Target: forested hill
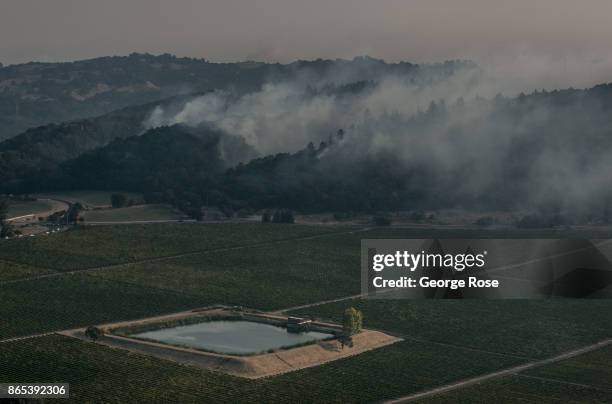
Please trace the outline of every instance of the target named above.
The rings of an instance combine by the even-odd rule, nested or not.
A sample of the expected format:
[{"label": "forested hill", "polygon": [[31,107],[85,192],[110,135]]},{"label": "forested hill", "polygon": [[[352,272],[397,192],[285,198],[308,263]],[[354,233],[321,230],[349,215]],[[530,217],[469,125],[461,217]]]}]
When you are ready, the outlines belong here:
[{"label": "forested hill", "polygon": [[144,129],[142,123],[155,107],[161,105],[171,109],[174,105],[182,106],[186,100],[191,99],[194,95],[173,97],[159,102],[121,109],[95,118],[89,118],[56,124],[51,124],[30,129],[20,135],[0,143],[0,181],[4,190],[12,187],[23,179],[43,175],[54,170],[59,163],[79,157],[83,153],[96,148],[104,146],[114,139],[119,138],[125,138],[142,133]]},{"label": "forested hill", "polygon": [[[335,211],[369,211],[457,208],[492,210],[539,209],[550,213],[602,221],[607,220],[612,203],[612,85],[603,85],[587,90],[570,90],[534,93],[511,98],[460,100],[452,104],[432,103],[427,110],[409,117],[385,116],[367,123],[365,128],[357,126],[341,130],[319,144],[310,144],[297,153],[283,153],[257,158],[234,167],[222,162],[225,152],[247,146],[237,138],[203,128],[204,136],[197,140],[197,131],[180,125],[151,130],[142,136],[114,142],[104,148],[92,151],[62,165],[51,177],[41,177],[25,182],[32,190],[44,185],[79,188],[85,185],[108,189],[138,190],[154,196],[151,200],[162,200],[194,210],[206,203],[219,206],[225,211],[284,207],[306,212]],[[384,140],[374,129],[385,126]]]},{"label": "forested hill", "polygon": [[[460,208],[494,210],[537,209],[607,221],[612,202],[612,85],[603,85],[587,90],[569,90],[533,93],[512,98],[477,99],[467,102],[461,99],[452,104],[432,103],[428,110],[410,117],[390,117],[347,132],[294,154],[282,154],[258,159],[225,172],[219,190],[238,206],[245,205],[256,208],[279,206],[305,211],[361,211]],[[384,127],[384,136],[379,132]]]},{"label": "forested hill", "polygon": [[390,74],[413,75],[424,80],[450,75],[457,69],[466,67],[473,68],[473,64],[465,62],[452,62],[423,66],[406,63],[389,64],[382,61],[369,58],[356,58],[352,60],[330,60],[300,61],[288,64],[271,64],[255,62],[231,63],[212,63],[203,59],[181,58],[166,54],[157,56],[135,53],[125,57],[106,57],[66,63],[30,63],[0,67],[0,140],[14,136],[32,127],[96,116],[129,106],[142,104],[180,94],[230,88],[236,92],[255,91],[267,80],[283,80],[307,76],[325,76],[331,73],[346,77],[348,81],[374,80],[383,75]]},{"label": "forested hill", "polygon": [[[86,153],[75,159],[61,165],[62,175],[61,181],[56,187],[79,189],[89,186],[99,189],[132,189],[136,191],[164,190],[172,188],[179,178],[182,186],[186,187],[204,179],[218,174],[226,168],[223,158],[223,133],[209,129],[196,130],[179,125],[170,127],[161,127],[150,130],[140,136],[135,136],[125,139],[117,139],[106,146]],[[240,147],[239,143],[231,145],[235,148]],[[249,147],[243,144],[244,149]]]}]

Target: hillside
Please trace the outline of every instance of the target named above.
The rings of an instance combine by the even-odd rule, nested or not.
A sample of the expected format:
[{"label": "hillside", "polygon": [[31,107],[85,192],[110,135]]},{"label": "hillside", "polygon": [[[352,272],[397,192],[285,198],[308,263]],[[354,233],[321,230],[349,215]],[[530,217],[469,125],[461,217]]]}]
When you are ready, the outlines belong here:
[{"label": "hillside", "polygon": [[[70,147],[72,137],[46,136],[63,143],[70,157],[25,173],[13,170],[14,183],[4,182],[4,189],[32,192],[65,189],[117,189],[145,192],[151,201],[190,206],[215,205],[229,212],[245,208],[287,207],[305,212],[336,211],[372,211],[463,208],[477,210],[538,210],[555,217],[564,216],[580,222],[608,222],[612,199],[610,178],[612,145],[612,85],[602,85],[591,89],[537,92],[512,98],[458,100],[451,104],[432,102],[428,109],[414,115],[383,115],[359,122],[330,136],[318,145],[311,143],[294,153],[280,153],[259,157],[243,138],[210,126],[171,125],[150,130],[143,135],[117,139],[102,147],[95,148],[96,131],[87,132],[95,138],[85,147]],[[134,129],[142,114],[138,118],[125,127]],[[4,155],[19,156],[13,150]]]},{"label": "hillside", "polygon": [[156,106],[164,105],[170,108],[175,104],[184,104],[185,97],[175,97],[159,102],[121,109],[98,117],[46,125],[30,129],[20,135],[0,143],[0,182],[4,190],[19,191],[19,184],[22,179],[44,174],[56,168],[59,163],[67,160],[76,158],[85,152],[105,145],[117,138],[125,138],[143,133],[142,122]]},{"label": "hillside", "polygon": [[612,85],[602,85],[591,89],[538,92],[513,98],[475,99],[468,102],[461,99],[452,104],[432,103],[427,110],[413,116],[395,116],[375,118],[342,132],[319,145],[311,144],[301,152],[264,157],[229,170],[220,183],[221,191],[237,204],[255,207],[280,206],[306,211],[360,211],[465,208],[470,209],[541,210],[551,215],[565,215],[581,221],[608,222],[612,199],[611,161],[612,141]]},{"label": "hillside", "polygon": [[225,170],[229,164],[224,158],[229,148],[235,155],[241,152],[247,155],[251,152],[250,148],[239,139],[208,128],[190,128],[180,125],[152,129],[139,136],[134,136],[124,139],[116,139],[105,146],[85,153],[79,157],[61,164],[49,177],[42,177],[40,187],[48,186],[54,189],[81,189],[87,186],[97,189],[106,190],[119,189],[146,192],[161,191],[168,200],[176,188],[183,189],[193,187]]},{"label": "hillside", "polygon": [[393,64],[369,58],[357,58],[353,60],[330,60],[300,61],[284,65],[254,62],[232,63],[212,63],[203,59],[181,58],[166,54],[158,56],[134,53],[128,56],[104,57],[66,63],[41,63],[35,62],[18,65],[0,66],[0,141],[16,135],[32,127],[96,116],[129,106],[143,104],[181,94],[229,88],[237,92],[255,91],[267,80],[285,80],[297,77],[309,77],[314,81],[331,74],[346,77],[347,81],[374,80],[385,74],[409,74],[420,80],[427,81],[452,74],[456,69],[475,66],[465,62],[449,62],[442,64],[421,66],[405,62]]}]

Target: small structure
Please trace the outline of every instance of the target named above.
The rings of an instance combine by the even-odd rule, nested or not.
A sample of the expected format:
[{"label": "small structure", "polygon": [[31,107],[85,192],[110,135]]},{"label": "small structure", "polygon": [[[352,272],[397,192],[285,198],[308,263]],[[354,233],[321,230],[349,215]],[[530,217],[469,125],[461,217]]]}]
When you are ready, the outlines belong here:
[{"label": "small structure", "polygon": [[312,320],[296,317],[287,317],[287,323],[286,327],[288,332],[292,332],[297,333],[301,332],[308,331],[312,322]]}]

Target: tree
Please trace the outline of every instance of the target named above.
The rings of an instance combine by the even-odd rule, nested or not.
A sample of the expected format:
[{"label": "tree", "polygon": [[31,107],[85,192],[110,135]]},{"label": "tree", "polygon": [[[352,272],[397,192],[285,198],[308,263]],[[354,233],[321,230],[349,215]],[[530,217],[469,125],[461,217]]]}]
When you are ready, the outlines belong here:
[{"label": "tree", "polygon": [[2,221],[6,220],[8,213],[8,203],[5,198],[0,198],[0,221]]},{"label": "tree", "polygon": [[267,210],[263,212],[262,217],[262,222],[265,223],[269,223],[271,220],[271,213]]},{"label": "tree", "polygon": [[115,193],[111,195],[111,204],[113,208],[120,208],[126,206],[127,202],[127,197],[124,195]]},{"label": "tree", "polygon": [[387,226],[391,225],[392,221],[391,215],[383,213],[381,213],[374,216],[373,219],[374,224],[378,226]]},{"label": "tree", "polygon": [[363,316],[362,312],[352,307],[345,309],[343,317],[343,324],[342,322],[344,336],[351,336],[361,331],[362,327],[363,320]]},{"label": "tree", "polygon": [[349,346],[347,347],[351,348],[353,347],[353,340],[352,336],[342,334],[338,336],[338,341],[339,341],[341,345],[341,349],[344,349],[345,346]]},{"label": "tree", "polygon": [[272,222],[277,223],[288,223],[292,224],[295,220],[293,211],[292,211],[288,209],[277,209],[272,217]]},{"label": "tree", "polygon": [[80,212],[83,210],[83,206],[79,203],[78,202],[76,203],[71,205],[67,212],[65,216],[66,222],[68,224],[72,223],[76,224],[77,221],[79,217]]},{"label": "tree", "polygon": [[95,341],[99,338],[103,336],[104,334],[103,330],[95,326],[88,326],[85,332],[85,335],[93,341]]},{"label": "tree", "polygon": [[0,198],[0,238],[4,238],[12,235],[13,232],[12,227],[7,220],[8,214],[8,201],[4,198]]}]

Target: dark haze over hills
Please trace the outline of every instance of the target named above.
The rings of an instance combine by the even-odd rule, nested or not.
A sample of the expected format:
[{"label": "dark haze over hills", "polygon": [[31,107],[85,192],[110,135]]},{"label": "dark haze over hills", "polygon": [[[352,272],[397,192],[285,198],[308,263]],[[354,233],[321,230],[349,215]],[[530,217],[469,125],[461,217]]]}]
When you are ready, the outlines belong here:
[{"label": "dark haze over hills", "polygon": [[[326,76],[332,73],[345,76],[347,81],[354,81],[375,79],[387,74],[411,74],[420,71],[420,66],[408,63],[389,64],[369,58],[358,58],[352,61],[336,60],[300,61],[289,64],[277,64],[253,62],[235,63],[210,63],[203,59],[180,58],[170,55],[157,56],[135,53],[125,57],[106,57],[66,63],[30,63],[18,65],[0,66],[0,140],[8,138],[35,126],[101,115],[127,106],[141,104],[180,94],[208,91],[214,89],[229,89],[238,93],[258,90],[264,82],[271,80],[288,80],[304,74]],[[426,67],[431,73],[449,74],[458,65],[449,64]]]},{"label": "dark haze over hills", "polygon": [[[586,90],[536,91],[530,94],[502,95],[495,81],[469,62],[451,62],[435,65],[390,64],[367,58],[344,61],[297,62],[290,65],[239,64],[215,65],[163,56],[158,59],[170,63],[161,69],[172,71],[173,62],[187,64],[179,69],[184,73],[203,66],[223,73],[213,77],[202,71],[187,83],[199,93],[128,108],[97,118],[35,128],[0,145],[2,191],[21,192],[89,187],[144,191],[150,200],[171,202],[187,211],[196,211],[206,203],[228,210],[286,207],[304,211],[365,211],[464,208],[478,210],[538,210],[580,221],[608,221],[612,164],[612,85],[602,85]],[[134,64],[153,72],[155,57],[136,54]],[[139,80],[152,79],[145,73]],[[168,78],[166,89],[174,86]]]}]

